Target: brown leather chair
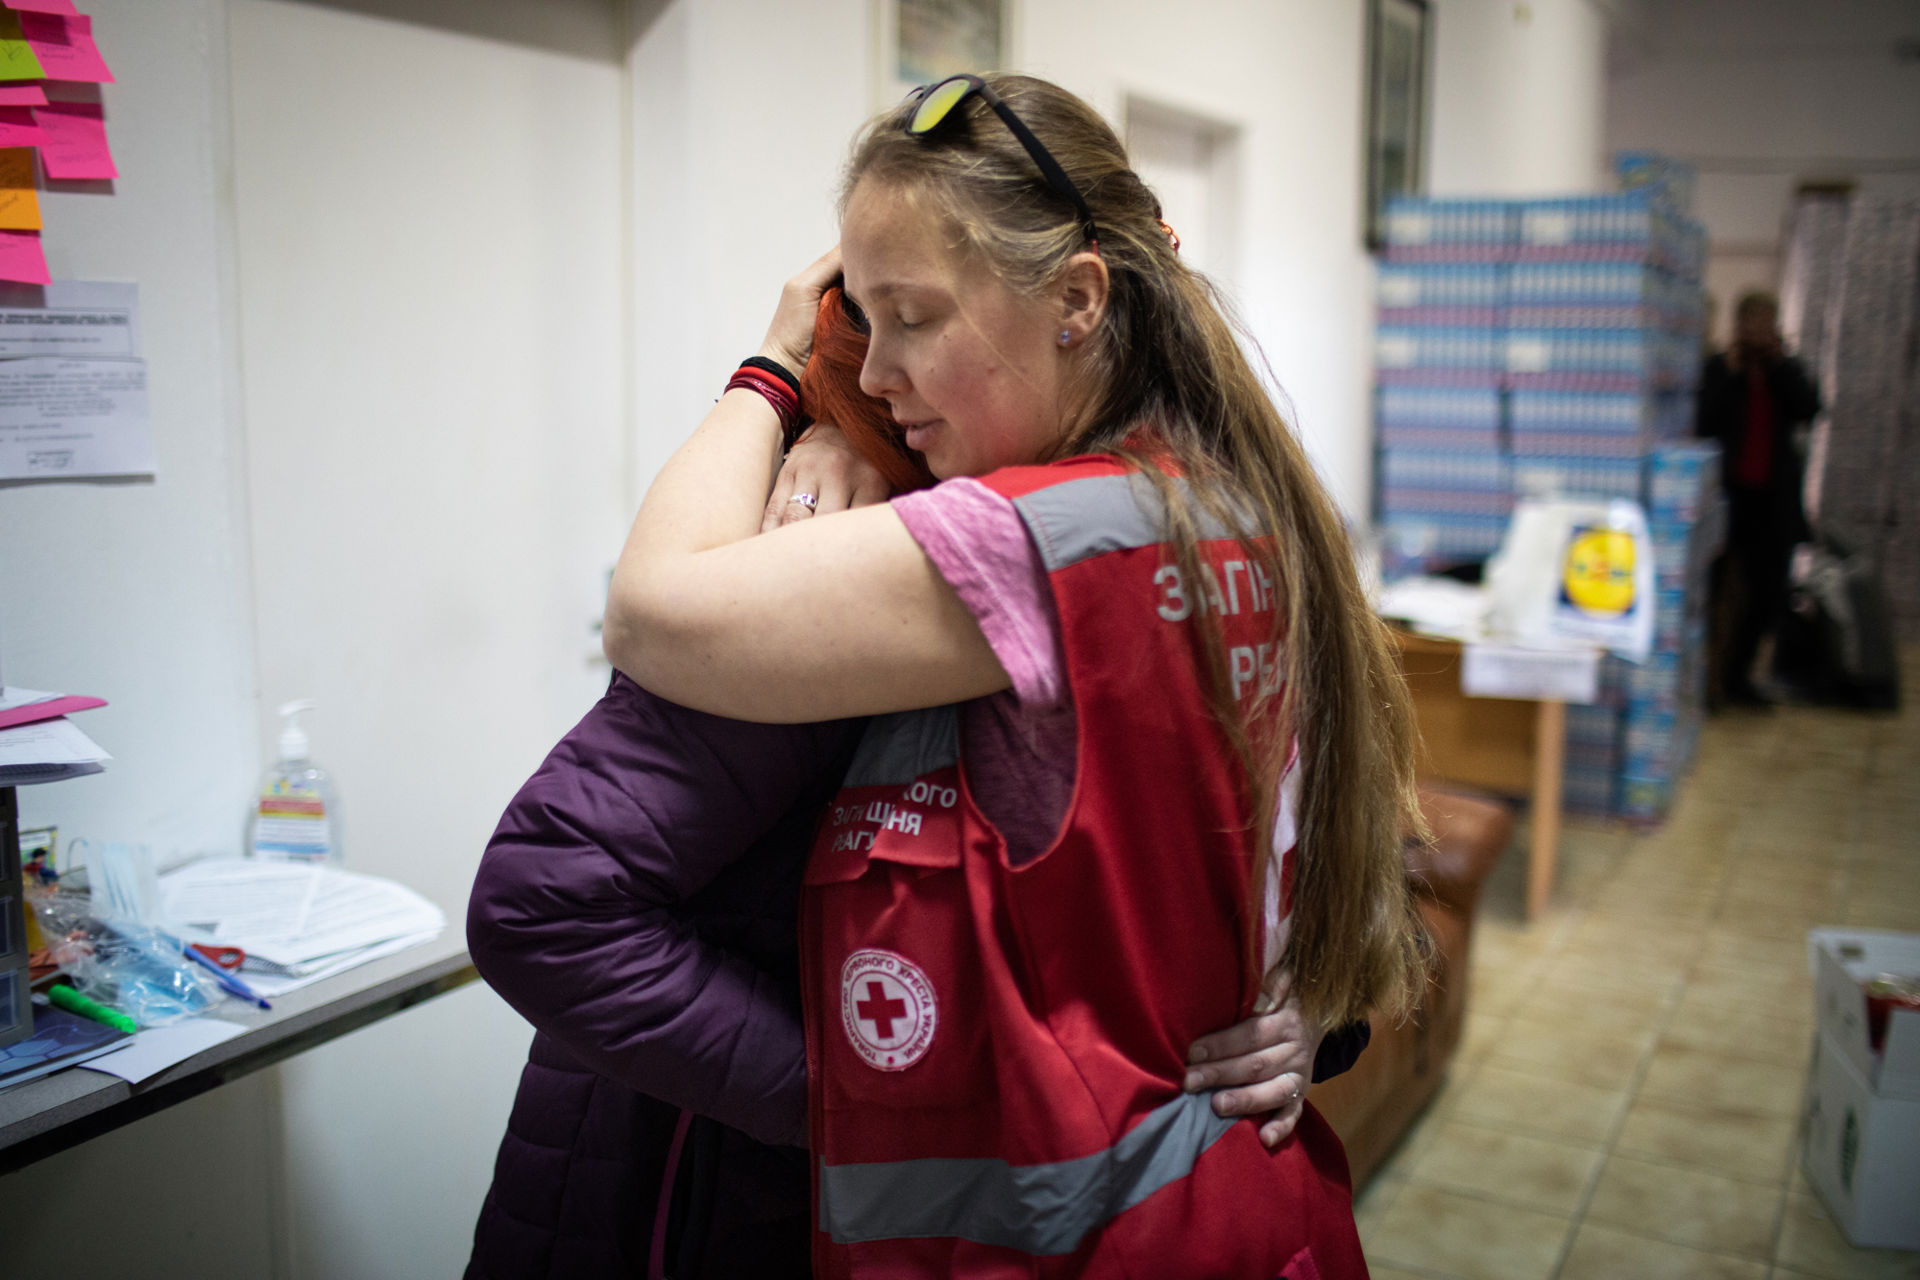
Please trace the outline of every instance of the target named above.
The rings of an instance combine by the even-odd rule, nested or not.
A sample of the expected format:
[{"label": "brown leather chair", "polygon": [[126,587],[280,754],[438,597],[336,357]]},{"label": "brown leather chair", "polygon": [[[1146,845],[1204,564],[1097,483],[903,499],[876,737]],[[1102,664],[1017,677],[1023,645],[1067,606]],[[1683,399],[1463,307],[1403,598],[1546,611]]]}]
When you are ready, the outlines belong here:
[{"label": "brown leather chair", "polygon": [[1466,1007],[1472,925],[1479,889],[1512,835],[1513,815],[1505,805],[1487,799],[1422,787],[1420,804],[1435,839],[1429,846],[1409,841],[1406,854],[1408,876],[1433,943],[1429,986],[1418,1010],[1400,1025],[1376,1017],[1370,1044],[1350,1071],[1312,1088],[1311,1099],[1344,1142],[1355,1189],[1362,1187],[1438,1089],[1461,1035]]}]

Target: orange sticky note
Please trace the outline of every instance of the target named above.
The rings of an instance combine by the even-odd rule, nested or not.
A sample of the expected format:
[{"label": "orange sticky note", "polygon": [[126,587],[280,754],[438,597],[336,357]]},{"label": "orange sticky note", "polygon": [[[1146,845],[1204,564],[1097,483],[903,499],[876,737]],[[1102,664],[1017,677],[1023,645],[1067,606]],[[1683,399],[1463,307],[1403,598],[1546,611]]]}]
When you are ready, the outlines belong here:
[{"label": "orange sticky note", "polygon": [[0,280],[40,284],[51,284],[51,276],[45,258],[39,233],[31,231],[0,231]]},{"label": "orange sticky note", "polygon": [[44,226],[37,196],[33,150],[26,148],[0,149],[0,230],[37,231]]},{"label": "orange sticky note", "polygon": [[24,36],[18,16],[9,10],[0,10],[0,81],[38,80],[45,78],[45,72]]}]

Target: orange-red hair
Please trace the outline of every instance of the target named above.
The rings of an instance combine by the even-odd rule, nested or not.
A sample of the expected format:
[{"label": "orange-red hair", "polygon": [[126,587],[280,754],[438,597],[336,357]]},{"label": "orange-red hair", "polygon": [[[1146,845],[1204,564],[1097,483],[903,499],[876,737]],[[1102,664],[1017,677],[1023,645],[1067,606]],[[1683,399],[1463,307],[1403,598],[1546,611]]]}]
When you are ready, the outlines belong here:
[{"label": "orange-red hair", "polygon": [[853,449],[882,474],[895,494],[931,486],[935,481],[920,455],[909,450],[886,402],[866,395],[859,387],[859,377],[868,346],[868,336],[856,328],[843,307],[841,287],[835,285],[824,292],[815,325],[812,354],[801,376],[801,406],[809,418],[838,426]]}]

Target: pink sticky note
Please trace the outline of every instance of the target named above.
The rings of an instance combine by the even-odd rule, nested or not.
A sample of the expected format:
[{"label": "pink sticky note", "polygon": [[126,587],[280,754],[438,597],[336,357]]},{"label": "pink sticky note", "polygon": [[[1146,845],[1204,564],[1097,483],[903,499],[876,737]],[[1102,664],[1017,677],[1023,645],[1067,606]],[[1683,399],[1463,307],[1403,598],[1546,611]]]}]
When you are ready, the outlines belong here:
[{"label": "pink sticky note", "polygon": [[51,284],[51,275],[45,259],[40,236],[37,232],[0,231],[0,280],[40,284]]},{"label": "pink sticky note", "polygon": [[70,16],[80,16],[71,0],[5,0],[5,7],[21,12],[52,14]]},{"label": "pink sticky note", "polygon": [[0,711],[0,729],[31,723],[37,723],[76,711],[91,709],[107,705],[106,700],[95,697],[80,695],[68,695],[26,705],[5,711]]},{"label": "pink sticky note", "polygon": [[42,132],[41,153],[42,168],[48,178],[59,180],[112,179],[118,176],[108,143],[103,117],[103,108],[97,104],[54,103],[33,109],[32,113]]},{"label": "pink sticky note", "polygon": [[48,100],[43,89],[36,85],[16,86],[0,86],[0,107],[29,107],[46,105]]},{"label": "pink sticky note", "polygon": [[43,67],[46,79],[85,82],[112,82],[114,78],[91,35],[91,19],[84,16],[65,17],[50,13],[31,12],[18,14],[23,37]]},{"label": "pink sticky note", "polygon": [[25,107],[0,106],[0,148],[37,147],[42,144],[42,131],[34,119],[31,110]]}]

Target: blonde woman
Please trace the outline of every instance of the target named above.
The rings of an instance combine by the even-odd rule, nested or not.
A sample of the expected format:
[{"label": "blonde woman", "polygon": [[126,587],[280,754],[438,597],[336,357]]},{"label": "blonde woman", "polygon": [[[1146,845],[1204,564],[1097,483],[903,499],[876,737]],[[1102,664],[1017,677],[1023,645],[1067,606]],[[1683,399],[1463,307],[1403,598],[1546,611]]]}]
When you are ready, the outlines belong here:
[{"label": "blonde woman", "polygon": [[[1278,1149],[1184,1088],[1189,1043],[1261,1006],[1265,982],[1284,970],[1307,1015],[1325,1026],[1408,1005],[1419,975],[1418,934],[1401,867],[1402,832],[1417,825],[1405,700],[1385,635],[1365,606],[1339,519],[1201,279],[1188,270],[1113,132],[1083,101],[1038,79],[953,77],[866,126],[843,185],[841,245],[788,285],[762,350],[653,484],[622,554],[608,605],[607,654],[649,691],[710,713],[776,723],[874,716],[817,837],[806,875],[801,944],[817,1233],[815,1275],[1307,1276],[1363,1274],[1339,1143],[1310,1107]],[[871,333],[861,377],[941,483],[928,491],[755,537],[792,406],[773,379],[805,363],[820,294],[839,276]]]}]

